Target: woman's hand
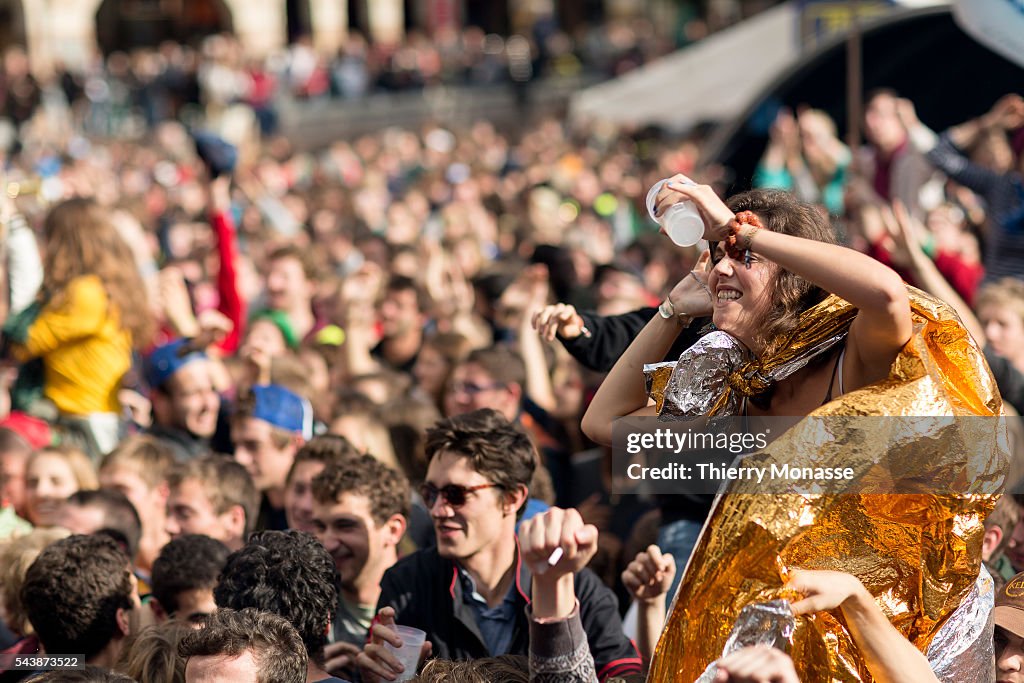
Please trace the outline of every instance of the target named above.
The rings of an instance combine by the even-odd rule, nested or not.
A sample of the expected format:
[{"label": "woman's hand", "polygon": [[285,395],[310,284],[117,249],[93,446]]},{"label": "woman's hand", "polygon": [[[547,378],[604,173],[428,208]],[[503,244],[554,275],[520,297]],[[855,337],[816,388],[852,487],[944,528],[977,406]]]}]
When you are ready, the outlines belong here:
[{"label": "woman's hand", "polygon": [[723,241],[728,234],[728,223],[734,218],[734,214],[710,186],[693,184],[691,180],[683,175],[679,174],[669,179],[656,197],[656,215],[661,216],[670,206],[683,201],[692,201],[701,213],[705,226],[704,239],[710,241]]},{"label": "woman's hand", "polygon": [[718,661],[718,671],[715,679],[716,683],[800,683],[791,658],[780,650],[764,645],[745,647]]},{"label": "woman's hand", "polygon": [[700,257],[694,269],[681,280],[676,285],[671,291],[668,298],[677,314],[685,315],[693,318],[712,315],[714,297],[708,286],[710,257],[710,251],[705,251]]},{"label": "woman's hand", "polygon": [[795,569],[790,572],[790,577],[785,588],[804,596],[791,604],[792,613],[796,616],[835,609],[841,607],[851,598],[867,592],[857,577],[844,572],[821,570],[807,570]]}]

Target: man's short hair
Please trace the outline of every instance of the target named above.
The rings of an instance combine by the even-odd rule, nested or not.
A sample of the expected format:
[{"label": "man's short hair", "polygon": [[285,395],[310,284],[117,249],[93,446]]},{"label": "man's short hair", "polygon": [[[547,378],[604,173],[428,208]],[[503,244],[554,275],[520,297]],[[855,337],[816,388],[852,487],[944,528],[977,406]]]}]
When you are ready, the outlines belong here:
[{"label": "man's short hair", "polygon": [[134,608],[132,597],[134,589],[126,556],[111,538],[101,535],[74,535],[56,542],[44,549],[29,568],[21,592],[21,599],[33,627],[48,655],[81,654],[90,659],[102,651],[118,633],[117,610]]},{"label": "man's short hair", "polygon": [[273,250],[267,256],[267,264],[276,261],[286,259],[293,259],[299,262],[307,280],[316,281],[319,277],[319,271],[315,263],[308,250],[294,245],[284,245]]},{"label": "man's short hair", "polygon": [[446,683],[450,681],[458,681],[462,683],[490,683],[495,680],[504,683],[527,683],[530,679],[528,658],[522,655],[507,654],[494,657],[488,657],[465,661],[457,661],[438,659],[432,659],[425,665],[422,672],[413,680],[419,683]]},{"label": "man's short hair", "polygon": [[103,459],[99,469],[101,472],[106,469],[118,466],[130,467],[151,489],[165,482],[169,472],[175,463],[174,453],[168,445],[149,435],[138,434],[121,441],[119,445]]},{"label": "man's short hair", "polygon": [[337,609],[340,580],[333,558],[311,534],[293,531],[263,531],[252,535],[245,546],[230,555],[214,590],[214,597],[218,606],[237,610],[252,608],[284,617],[298,631],[310,660],[322,665],[328,630]]},{"label": "man's short hair", "polygon": [[203,628],[195,630],[185,636],[179,644],[178,653],[188,667],[188,659],[195,657],[238,657],[248,650],[259,668],[258,683],[305,683],[307,675],[307,657],[306,650],[296,629],[285,619],[277,615],[252,609],[238,611],[223,609],[208,617]]},{"label": "man's short hair", "polygon": [[80,490],[72,494],[64,504],[84,508],[94,508],[100,511],[102,516],[101,525],[97,532],[105,533],[124,546],[123,548],[128,558],[136,558],[142,534],[142,527],[139,515],[131,501],[120,491],[108,489],[98,489],[96,490]]},{"label": "man's short hair", "polygon": [[527,433],[517,424],[509,422],[501,413],[489,408],[483,408],[461,415],[441,420],[427,432],[426,455],[429,462],[442,451],[469,458],[473,469],[507,492],[515,491],[520,485],[528,488],[537,465],[537,452]]},{"label": "man's short hair", "polygon": [[342,463],[348,459],[358,457],[361,453],[348,439],[340,435],[330,434],[323,434],[315,437],[306,443],[297,451],[285,482],[291,482],[296,470],[299,465],[311,462],[320,463],[326,466]]},{"label": "man's short hair", "polygon": [[1005,277],[997,281],[992,282],[982,287],[976,294],[973,309],[978,311],[987,306],[991,306],[1008,310],[1024,320],[1024,282],[1015,277]]},{"label": "man's short hair", "polygon": [[7,427],[0,427],[0,454],[13,453],[18,453],[27,456],[33,451],[32,445],[20,434],[16,431]]},{"label": "man's short hair", "polygon": [[392,275],[387,283],[385,291],[388,293],[410,291],[414,293],[416,298],[417,308],[421,313],[430,310],[432,302],[428,294],[417,284],[415,280],[409,277],[401,275]]},{"label": "man's short hair", "polygon": [[178,595],[189,590],[212,590],[217,584],[218,578],[227,561],[230,551],[223,543],[210,537],[199,534],[187,534],[174,539],[165,545],[153,563],[150,583],[153,596],[159,603],[168,617],[173,615],[179,610]]},{"label": "man's short hair", "polygon": [[1014,530],[1020,519],[1020,508],[1013,495],[1002,494],[999,498],[994,508],[984,521],[984,526],[986,530],[997,527],[1002,531],[1001,543],[991,552],[993,556],[1001,552],[1008,546]]},{"label": "man's short hair", "polygon": [[259,503],[259,494],[250,475],[244,466],[232,459],[221,455],[207,455],[178,465],[172,469],[168,476],[168,484],[172,490],[177,488],[187,479],[195,479],[200,482],[216,514],[224,514],[237,504],[243,508],[246,519],[245,525],[246,533],[251,531],[256,521]]},{"label": "man's short hair", "polygon": [[381,462],[372,456],[364,454],[347,460],[342,465],[330,465],[312,480],[312,490],[314,498],[320,504],[336,504],[343,494],[352,494],[365,496],[368,500],[371,514],[375,522],[379,525],[384,523],[394,515],[399,514],[408,518],[410,503],[410,493],[408,481],[403,474]]},{"label": "man's short hair", "polygon": [[460,366],[471,364],[479,366],[497,383],[506,386],[517,384],[521,387],[525,386],[526,370],[521,355],[506,347],[500,346],[472,350]]}]

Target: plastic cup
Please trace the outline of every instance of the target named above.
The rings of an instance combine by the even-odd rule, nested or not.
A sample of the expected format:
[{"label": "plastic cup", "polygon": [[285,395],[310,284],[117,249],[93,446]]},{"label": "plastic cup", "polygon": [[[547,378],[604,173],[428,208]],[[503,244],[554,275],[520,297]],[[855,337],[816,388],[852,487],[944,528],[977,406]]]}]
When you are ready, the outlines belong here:
[{"label": "plastic cup", "polygon": [[404,671],[397,676],[396,681],[408,681],[416,676],[422,646],[426,638],[426,633],[418,628],[399,625],[391,627],[403,641],[402,648],[397,648],[389,643],[384,643],[386,650],[392,653],[404,667]]},{"label": "plastic cup", "polygon": [[686,201],[670,206],[663,215],[663,225],[667,234],[674,244],[681,247],[690,247],[696,245],[701,239],[704,233],[704,223],[698,211],[691,202]]},{"label": "plastic cup", "polygon": [[699,212],[692,202],[681,202],[671,206],[659,217],[655,215],[657,195],[669,179],[664,179],[654,184],[650,189],[646,198],[646,205],[651,219],[664,227],[666,233],[675,245],[682,247],[690,247],[696,245],[702,238],[704,231],[704,224]]}]

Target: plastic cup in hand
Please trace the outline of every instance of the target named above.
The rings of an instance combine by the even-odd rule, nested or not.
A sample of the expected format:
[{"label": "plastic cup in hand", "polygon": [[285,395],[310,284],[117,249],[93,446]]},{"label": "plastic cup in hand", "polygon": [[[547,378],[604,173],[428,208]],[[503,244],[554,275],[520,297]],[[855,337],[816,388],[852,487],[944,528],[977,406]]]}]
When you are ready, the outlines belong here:
[{"label": "plastic cup in hand", "polygon": [[391,627],[403,641],[402,647],[398,648],[385,641],[385,648],[395,656],[404,667],[404,671],[397,676],[396,681],[408,681],[416,676],[422,646],[426,638],[426,633],[418,628],[399,625]]},{"label": "plastic cup in hand", "polygon": [[669,179],[659,181],[652,186],[647,196],[646,204],[651,218],[662,226],[673,243],[681,247],[690,247],[698,244],[704,234],[704,224],[699,212],[692,202],[686,201],[677,203],[667,208],[660,217],[655,214],[657,195]]}]

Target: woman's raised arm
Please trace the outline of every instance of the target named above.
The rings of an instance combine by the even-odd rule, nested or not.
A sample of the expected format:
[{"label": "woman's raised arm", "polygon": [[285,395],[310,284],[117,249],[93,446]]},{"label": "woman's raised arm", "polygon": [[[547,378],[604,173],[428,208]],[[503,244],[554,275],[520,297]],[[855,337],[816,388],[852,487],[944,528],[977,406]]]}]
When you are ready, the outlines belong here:
[{"label": "woman's raised arm", "polygon": [[[896,272],[867,255],[842,246],[764,230],[751,225],[740,225],[738,233],[739,245],[849,302],[858,309],[858,316],[851,328],[848,346],[853,355],[845,366],[853,372],[850,385],[860,386],[885,378],[893,360],[910,338],[912,327],[909,299],[905,285]],[[709,186],[687,185],[673,181],[668,187],[676,196],[665,193],[659,200],[659,211],[682,199],[694,201],[705,218],[706,240],[725,241],[734,215]]]}]

